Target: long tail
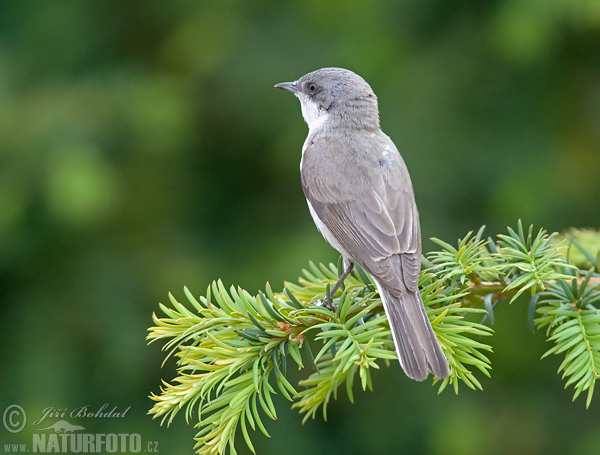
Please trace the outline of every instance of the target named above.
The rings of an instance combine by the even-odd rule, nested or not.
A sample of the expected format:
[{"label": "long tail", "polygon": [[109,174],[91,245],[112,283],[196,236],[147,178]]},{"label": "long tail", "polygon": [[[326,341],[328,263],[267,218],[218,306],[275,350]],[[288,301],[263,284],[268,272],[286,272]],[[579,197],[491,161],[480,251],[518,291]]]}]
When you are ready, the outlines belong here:
[{"label": "long tail", "polygon": [[376,283],[383,302],[385,311],[388,318],[399,360],[404,372],[410,377],[418,381],[422,381],[427,378],[428,370],[441,379],[448,377],[449,371],[447,360],[435,335],[425,311],[424,305],[419,293],[407,291],[401,298],[394,296],[382,284]]}]

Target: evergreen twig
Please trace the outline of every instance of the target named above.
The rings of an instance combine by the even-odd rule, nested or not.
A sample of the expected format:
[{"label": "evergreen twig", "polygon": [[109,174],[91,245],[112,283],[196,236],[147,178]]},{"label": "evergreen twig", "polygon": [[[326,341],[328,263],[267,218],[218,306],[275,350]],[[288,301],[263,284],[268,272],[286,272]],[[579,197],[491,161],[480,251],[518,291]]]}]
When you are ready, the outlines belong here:
[{"label": "evergreen twig", "polygon": [[[239,428],[250,450],[254,451],[248,427],[268,435],[263,418],[277,418],[271,395],[279,392],[304,414],[304,421],[321,410],[325,419],[329,399],[337,397],[338,387],[344,386],[349,399],[353,400],[354,379],[359,377],[361,389],[372,388],[372,370],[397,359],[390,331],[376,288],[364,270],[357,268],[332,297],[335,311],[319,305],[342,271],[341,266],[310,263],[297,283],[286,282],[282,293],[274,293],[268,283],[263,294],[253,295],[238,287],[225,288],[221,281],[213,282],[198,300],[185,287],[186,305],[170,296],[171,306],[159,305],[165,317],[153,316],[155,326],[150,328],[149,341],[168,340],[164,348],[177,359],[178,376],[170,383],[164,383],[160,394],[151,396],[155,403],[150,413],[168,423],[184,408],[186,420],[197,418],[196,451],[201,454],[235,453],[234,438]],[[587,390],[586,406],[590,405],[596,380],[600,378],[600,276],[598,272],[598,253],[589,250],[571,233],[568,252],[574,244],[590,268],[587,272],[566,261],[556,234],[548,235],[542,229],[535,235],[531,226],[526,234],[520,220],[517,229],[493,239],[483,239],[483,226],[474,237],[470,232],[454,246],[437,239],[432,240],[442,248],[427,255],[419,282],[428,317],[450,365],[450,376],[442,381],[434,377],[441,393],[449,384],[457,394],[461,382],[473,389],[483,389],[474,372],[490,377],[491,362],[486,353],[492,349],[481,337],[492,335],[493,331],[485,322],[494,322],[494,308],[502,301],[512,302],[528,293],[530,327],[545,328],[548,339],[555,344],[543,355],[564,354],[565,358],[559,369],[575,389],[574,399]],[[291,384],[286,375],[291,365],[302,369],[306,363],[311,373],[297,385]]]}]

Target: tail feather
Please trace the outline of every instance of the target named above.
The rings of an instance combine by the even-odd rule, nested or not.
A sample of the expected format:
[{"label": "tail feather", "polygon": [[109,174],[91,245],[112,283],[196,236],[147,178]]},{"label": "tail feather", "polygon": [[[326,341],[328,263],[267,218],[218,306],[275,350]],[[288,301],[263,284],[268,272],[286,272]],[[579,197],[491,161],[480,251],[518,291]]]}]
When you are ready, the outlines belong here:
[{"label": "tail feather", "polygon": [[426,379],[429,370],[440,379],[448,378],[449,372],[448,362],[434,333],[426,313],[420,294],[416,292],[407,291],[399,298],[393,295],[384,287],[377,283],[379,291],[390,326],[400,363],[407,376],[419,381]]}]

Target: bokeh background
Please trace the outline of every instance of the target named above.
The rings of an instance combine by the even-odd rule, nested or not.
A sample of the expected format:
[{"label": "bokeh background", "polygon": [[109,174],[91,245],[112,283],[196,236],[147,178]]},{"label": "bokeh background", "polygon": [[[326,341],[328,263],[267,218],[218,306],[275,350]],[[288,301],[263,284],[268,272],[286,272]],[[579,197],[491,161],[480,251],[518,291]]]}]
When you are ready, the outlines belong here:
[{"label": "bokeh background", "polygon": [[[486,223],[488,235],[502,232],[519,219],[551,231],[600,226],[600,4],[597,0],[307,1],[69,1],[35,2],[14,0],[0,5],[0,318],[2,322],[0,353],[0,407],[20,403],[31,418],[25,430],[16,436],[0,428],[0,442],[30,442],[33,421],[45,408],[132,407],[124,420],[71,421],[97,433],[140,433],[145,441],[158,441],[161,454],[192,453],[194,429],[180,415],[168,430],[145,414],[152,404],[147,396],[175,374],[172,361],[161,368],[160,344],[146,346],[145,336],[153,313],[169,291],[182,298],[184,284],[198,295],[217,277],[255,292],[267,281],[280,290],[284,280],[294,280],[308,261],[337,261],[337,254],[322,239],[312,223],[301,191],[298,167],[306,131],[296,99],[271,87],[323,66],[344,66],[364,76],[379,97],[382,128],[396,142],[411,172],[421,216],[424,239],[434,236],[450,241]],[[496,312],[492,379],[481,378],[485,391],[435,394],[438,389],[406,379],[397,364],[374,375],[374,392],[357,392],[352,406],[344,395],[330,406],[327,423],[320,418],[301,425],[301,418],[284,399],[277,402],[279,420],[267,423],[271,438],[255,433],[257,453],[316,454],[597,454],[600,450],[600,397],[586,410],[583,398],[571,403],[572,394],[556,374],[560,358],[538,359],[548,347],[543,334],[529,332],[524,304],[518,302]],[[249,453],[240,438],[239,453]],[[424,240],[425,252],[434,246]]]}]

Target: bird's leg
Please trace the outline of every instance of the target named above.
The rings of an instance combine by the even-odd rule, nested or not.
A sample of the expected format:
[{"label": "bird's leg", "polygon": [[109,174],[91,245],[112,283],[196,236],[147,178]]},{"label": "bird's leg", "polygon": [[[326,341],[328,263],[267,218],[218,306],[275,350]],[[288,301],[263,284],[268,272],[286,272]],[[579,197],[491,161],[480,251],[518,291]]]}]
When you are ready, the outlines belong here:
[{"label": "bird's leg", "polygon": [[352,271],[355,263],[351,261],[344,257],[344,263],[345,269],[335,284],[330,290],[329,295],[326,295],[324,300],[323,305],[333,309],[333,303],[329,301],[331,295],[331,300],[338,289],[343,283],[344,281]]},{"label": "bird's leg", "polygon": [[354,267],[354,263],[344,258],[344,262],[345,268],[344,272],[340,275],[339,279],[330,291],[330,295],[334,296],[338,288],[342,285],[344,281],[349,275],[352,271]]}]

